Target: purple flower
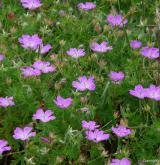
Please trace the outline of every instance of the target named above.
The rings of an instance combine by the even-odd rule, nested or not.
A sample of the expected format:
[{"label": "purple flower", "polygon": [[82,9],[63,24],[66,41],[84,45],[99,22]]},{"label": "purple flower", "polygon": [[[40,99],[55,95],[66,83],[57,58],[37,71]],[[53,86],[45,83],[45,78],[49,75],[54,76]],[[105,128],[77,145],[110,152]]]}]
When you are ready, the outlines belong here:
[{"label": "purple flower", "polygon": [[121,159],[112,159],[112,162],[108,165],[131,165],[131,163],[129,159],[127,158],[122,158],[124,159],[119,160]]},{"label": "purple flower", "polygon": [[72,103],[72,99],[70,98],[64,98],[60,96],[57,96],[56,100],[54,100],[54,103],[60,108],[65,109],[69,107]]},{"label": "purple flower", "polygon": [[26,8],[33,10],[38,8],[42,5],[40,1],[41,0],[21,0],[22,5],[25,9]]},{"label": "purple flower", "polygon": [[55,120],[56,118],[57,117],[53,116],[53,112],[51,110],[43,111],[43,109],[39,108],[41,109],[38,109],[36,113],[33,115],[33,119],[37,120],[35,119],[37,119],[43,122],[49,122],[51,120]]},{"label": "purple flower", "polygon": [[88,121],[82,121],[82,126],[84,129],[92,131],[93,130],[97,129],[99,126],[100,125],[97,125],[95,121],[91,121],[87,122]]},{"label": "purple flower", "polygon": [[5,57],[3,54],[0,54],[0,61],[3,61]]},{"label": "purple flower", "polygon": [[45,45],[46,46],[42,45],[42,47],[40,49],[40,54],[44,54],[48,53],[51,48],[52,50],[52,46],[49,44]]},{"label": "purple flower", "polygon": [[159,49],[158,48],[150,47],[152,48],[148,47],[144,47],[140,52],[140,54],[150,59],[155,59],[159,57]]},{"label": "purple flower", "polygon": [[144,99],[147,95],[146,94],[146,90],[147,89],[143,88],[143,86],[139,84],[140,85],[136,85],[134,89],[135,90],[130,90],[129,93],[134,96],[140,99]]},{"label": "purple flower", "polygon": [[85,50],[84,49],[70,48],[67,52],[68,55],[74,57],[72,58],[76,58],[83,57],[85,54]]},{"label": "purple flower", "polygon": [[23,68],[19,69],[22,71],[23,76],[28,77],[35,76],[39,76],[41,73],[42,72],[37,69],[35,69],[31,67],[25,67],[27,68]]},{"label": "purple flower", "polygon": [[106,21],[113,26],[119,26],[121,28],[129,21],[126,19],[121,15],[115,15],[117,16],[112,15],[108,15]]},{"label": "purple flower", "polygon": [[123,72],[119,71],[119,72],[112,71],[109,73],[109,77],[112,81],[117,82],[118,82],[124,79],[124,77],[125,77]]},{"label": "purple flower", "polygon": [[119,137],[124,137],[130,135],[132,133],[131,129],[125,127],[125,126],[120,125],[117,127],[112,127],[112,132],[118,136]]},{"label": "purple flower", "polygon": [[15,104],[13,100],[13,97],[4,97],[6,98],[0,97],[0,107],[3,107],[14,106]]},{"label": "purple flower", "polygon": [[130,43],[131,48],[136,49],[140,48],[142,44],[140,41],[136,40],[131,40]]},{"label": "purple flower", "polygon": [[96,129],[93,131],[86,131],[86,138],[91,141],[93,141],[97,143],[105,140],[108,140],[110,136],[108,135],[110,134],[107,134],[103,131]]},{"label": "purple flower", "polygon": [[80,3],[77,5],[80,11],[81,10],[90,10],[96,8],[96,4],[95,4],[91,2],[87,2],[83,3]]},{"label": "purple flower", "polygon": [[35,34],[31,36],[29,35],[23,35],[19,38],[19,42],[20,42],[23,48],[29,49],[29,48],[33,50],[36,50],[42,43],[42,39],[40,38],[39,37],[37,34]]},{"label": "purple flower", "polygon": [[15,139],[19,139],[23,141],[28,140],[32,137],[36,136],[36,132],[30,132],[32,131],[32,127],[27,127],[21,128],[17,127],[14,131],[13,139],[14,138]]},{"label": "purple flower", "polygon": [[54,71],[56,70],[55,66],[50,64],[50,62],[46,62],[39,60],[35,62],[34,61],[33,67],[38,70],[39,70],[43,73],[55,72]]},{"label": "purple flower", "polygon": [[99,44],[95,42],[91,44],[91,49],[95,52],[99,52],[103,53],[108,51],[111,50],[112,50],[112,46],[108,46],[108,43],[105,41],[104,41],[100,44]]},{"label": "purple flower", "polygon": [[151,84],[149,87],[149,88],[146,89],[146,96],[151,99],[158,101],[160,100],[160,87],[156,87],[156,86]]},{"label": "purple flower", "polygon": [[80,77],[77,79],[80,81],[74,81],[72,82],[72,86],[78,90],[79,91],[83,91],[87,90],[87,89],[91,91],[95,90],[96,87],[94,83],[94,77],[92,76],[88,78],[85,76]]},{"label": "purple flower", "polygon": [[12,150],[11,149],[11,147],[6,145],[8,145],[8,142],[4,140],[0,140],[0,155],[4,154],[3,153],[3,152],[8,151]]}]

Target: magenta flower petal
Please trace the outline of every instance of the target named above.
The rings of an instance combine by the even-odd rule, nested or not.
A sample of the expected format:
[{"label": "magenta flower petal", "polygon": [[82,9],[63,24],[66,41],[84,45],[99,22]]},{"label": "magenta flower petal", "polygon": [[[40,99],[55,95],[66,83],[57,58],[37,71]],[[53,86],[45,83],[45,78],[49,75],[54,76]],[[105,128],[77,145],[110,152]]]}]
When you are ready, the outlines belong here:
[{"label": "magenta flower petal", "polygon": [[68,55],[74,58],[77,58],[85,56],[85,50],[83,49],[70,48],[67,52],[67,56]]},{"label": "magenta flower petal", "polygon": [[0,54],[0,61],[3,61],[5,57],[3,54]]},{"label": "magenta flower petal", "polygon": [[36,34],[32,35],[33,36],[28,35],[24,34],[26,35],[22,35],[19,39],[19,43],[20,41],[21,45],[23,48],[35,50],[39,48],[39,47],[42,43],[42,39]]},{"label": "magenta flower petal", "polygon": [[130,135],[132,133],[131,129],[125,127],[125,126],[120,125],[117,127],[112,127],[112,132],[117,135],[117,136],[122,138],[123,137]]},{"label": "magenta flower petal", "polygon": [[43,111],[43,109],[38,109],[36,113],[33,115],[33,119],[37,119],[43,122],[48,122],[55,119],[57,118],[54,116],[53,117],[53,112],[51,110]]},{"label": "magenta flower petal", "polygon": [[83,91],[88,90],[92,91],[95,90],[96,87],[94,83],[94,77],[90,76],[92,77],[87,78],[86,76],[81,76],[83,77],[79,77],[78,80],[79,81],[74,81],[72,82],[72,86],[78,90],[79,91]]},{"label": "magenta flower petal", "polygon": [[69,107],[72,103],[72,99],[70,98],[64,98],[60,96],[57,96],[56,100],[54,100],[54,103],[60,108],[65,109]]},{"label": "magenta flower petal", "polygon": [[25,67],[27,68],[23,68],[19,69],[22,71],[23,76],[27,77],[38,76],[41,74],[41,71],[37,69],[35,69],[31,67]]},{"label": "magenta flower petal", "polygon": [[91,47],[92,51],[97,52],[101,52],[102,53],[106,52],[110,50],[112,50],[112,46],[108,46],[108,43],[105,41],[104,41],[100,44],[99,44],[95,42],[91,44]]},{"label": "magenta flower petal", "polygon": [[136,40],[132,40],[131,42],[130,40],[130,44],[131,48],[136,49],[140,48],[142,44],[140,41]]},{"label": "magenta flower petal", "polygon": [[122,158],[124,159],[119,160],[121,159],[112,159],[112,162],[108,165],[131,165],[131,163],[129,159],[127,158]]},{"label": "magenta flower petal", "polygon": [[90,10],[96,8],[96,4],[95,4],[91,2],[86,2],[84,3],[80,3],[77,5],[79,10]]},{"label": "magenta flower petal", "polygon": [[6,145],[8,145],[8,142],[4,140],[0,140],[0,155],[4,153],[2,152],[9,151],[11,150],[11,147]]},{"label": "magenta flower petal", "polygon": [[110,135],[105,133],[106,132],[96,129],[93,131],[86,131],[86,139],[88,139],[89,140],[97,143],[102,141],[107,140],[109,139]]},{"label": "magenta flower petal", "polygon": [[157,48],[151,47],[153,48],[147,47],[146,47],[142,48],[142,50],[140,52],[140,54],[150,59],[155,59],[159,57],[159,48]]},{"label": "magenta flower petal", "polygon": [[82,121],[82,126],[84,129],[92,131],[93,130],[97,129],[99,126],[100,125],[97,125],[95,121],[91,121],[87,122],[88,121]]},{"label": "magenta flower petal", "polygon": [[44,54],[48,53],[51,48],[52,50],[52,46],[49,44],[45,45],[44,47],[43,44],[40,50],[40,54]]},{"label": "magenta flower petal", "polygon": [[13,100],[13,97],[4,97],[6,98],[0,97],[0,107],[3,107],[14,106],[15,104]]},{"label": "magenta flower petal", "polygon": [[116,82],[123,80],[125,76],[124,77],[124,73],[120,71],[120,72],[111,71],[109,74],[109,78],[113,81]]},{"label": "magenta flower petal", "polygon": [[29,9],[34,10],[38,8],[42,5],[40,1],[41,0],[21,0],[22,5],[24,8],[28,8]]},{"label": "magenta flower petal", "polygon": [[31,127],[27,127],[21,128],[17,127],[14,131],[13,137],[14,139],[18,139],[23,141],[28,140],[32,137],[36,136],[36,132],[32,132],[31,133],[32,129]]},{"label": "magenta flower petal", "polygon": [[34,68],[41,71],[42,73],[46,73],[53,72],[56,70],[55,66],[50,64],[50,62],[46,62],[39,60],[35,62],[34,61],[33,68]]},{"label": "magenta flower petal", "polygon": [[134,96],[140,99],[144,99],[147,95],[147,93],[145,92],[147,92],[145,88],[144,89],[142,85],[136,85],[134,90],[130,90],[129,93]]},{"label": "magenta flower petal", "polygon": [[117,16],[112,15],[108,15],[106,19],[106,20],[110,25],[115,26],[119,26],[121,28],[129,21],[127,19],[123,19],[125,18],[121,15],[115,15]]}]

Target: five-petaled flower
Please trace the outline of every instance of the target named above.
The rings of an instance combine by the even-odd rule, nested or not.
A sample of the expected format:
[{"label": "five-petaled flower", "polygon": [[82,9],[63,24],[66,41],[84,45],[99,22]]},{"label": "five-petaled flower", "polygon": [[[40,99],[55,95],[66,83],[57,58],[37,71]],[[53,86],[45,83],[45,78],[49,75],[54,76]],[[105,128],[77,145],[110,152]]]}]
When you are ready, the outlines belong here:
[{"label": "five-petaled flower", "polygon": [[131,40],[130,43],[131,48],[133,49],[137,49],[141,47],[142,43],[140,41],[136,40]]},{"label": "five-petaled flower", "polygon": [[0,155],[4,153],[2,152],[9,151],[11,150],[11,148],[12,147],[8,146],[8,142],[5,140],[0,140]]},{"label": "five-petaled flower", "polygon": [[46,73],[53,72],[56,70],[55,66],[50,64],[50,62],[47,62],[39,60],[35,62],[34,61],[33,68],[34,68],[42,72],[42,73]]},{"label": "five-petaled flower", "polygon": [[39,76],[41,73],[41,71],[37,69],[35,69],[31,67],[27,67],[19,69],[22,71],[22,75],[26,77]]},{"label": "five-petaled flower", "polygon": [[122,125],[120,125],[116,127],[112,127],[112,132],[117,135],[117,136],[122,138],[123,137],[130,135],[132,133],[131,129],[128,128]]},{"label": "five-petaled flower", "polygon": [[112,81],[117,82],[118,82],[124,79],[125,76],[123,72],[119,71],[119,72],[112,71],[109,73],[109,77]]},{"label": "five-petaled flower", "polygon": [[92,131],[87,131],[85,132],[86,136],[86,140],[87,138],[89,140],[97,143],[102,141],[107,140],[109,139],[110,135],[105,133],[106,132],[96,129]]},{"label": "five-petaled flower", "polygon": [[19,38],[19,42],[20,42],[23,48],[35,50],[39,48],[39,47],[42,43],[42,39],[36,34],[32,35],[32,36],[25,34],[23,35]]},{"label": "five-petaled flower", "polygon": [[92,43],[91,46],[92,51],[97,52],[103,53],[108,51],[111,50],[112,50],[112,46],[108,46],[108,42],[104,41],[103,42],[99,44],[95,42]]},{"label": "five-petaled flower", "polygon": [[94,81],[94,77],[92,76],[88,78],[86,76],[82,76],[78,78],[78,81],[74,81],[72,82],[72,86],[78,90],[79,91],[83,91],[88,90],[92,91],[95,90],[96,87]]},{"label": "five-petaled flower", "polygon": [[34,128],[30,127],[26,127],[22,128],[18,127],[14,130],[14,133],[13,137],[14,139],[18,139],[24,141],[28,140],[32,137],[36,136],[36,132],[32,132],[32,129]]},{"label": "five-petaled flower", "polygon": [[57,117],[53,116],[53,112],[50,110],[48,110],[44,111],[44,110],[40,108],[40,110],[39,108],[33,116],[33,119],[37,120],[36,119],[46,123],[47,122],[52,121],[50,120],[55,120],[56,118]]},{"label": "five-petaled flower", "polygon": [[85,56],[85,50],[83,49],[71,48],[67,51],[67,55],[68,55],[74,58],[77,58]]},{"label": "five-petaled flower", "polygon": [[22,5],[24,8],[28,8],[29,9],[34,10],[38,8],[42,5],[40,1],[41,0],[21,0]]},{"label": "five-petaled flower", "polygon": [[87,122],[88,121],[82,121],[82,125],[83,129],[90,130],[91,131],[96,129],[100,126],[98,125],[97,125],[95,121],[91,121]]},{"label": "five-petaled flower", "polygon": [[139,84],[140,85],[136,85],[134,89],[135,90],[130,90],[129,93],[134,96],[140,99],[144,99],[147,95],[145,87],[144,89],[143,86]]},{"label": "five-petaled flower", "polygon": [[0,107],[3,107],[14,106],[15,104],[13,100],[13,99],[12,95],[11,97],[4,97],[6,98],[0,97]]},{"label": "five-petaled flower", "polygon": [[112,15],[108,15],[106,20],[110,25],[115,26],[119,26],[121,28],[129,21],[126,19],[121,15],[114,15],[116,16]]},{"label": "five-petaled flower", "polygon": [[129,159],[128,158],[125,158],[121,159],[112,159],[112,162],[108,165],[131,165],[131,163]]},{"label": "five-petaled flower", "polygon": [[90,10],[96,8],[96,4],[95,4],[91,2],[87,2],[83,3],[80,3],[77,5],[80,11],[81,10]]},{"label": "five-petaled flower", "polygon": [[149,47],[146,46],[145,48],[144,46],[140,52],[140,54],[150,59],[155,59],[159,57],[159,48]]},{"label": "five-petaled flower", "polygon": [[57,96],[56,100],[54,100],[54,103],[60,108],[65,109],[69,107],[72,103],[72,99],[70,98],[64,98],[60,96]]}]

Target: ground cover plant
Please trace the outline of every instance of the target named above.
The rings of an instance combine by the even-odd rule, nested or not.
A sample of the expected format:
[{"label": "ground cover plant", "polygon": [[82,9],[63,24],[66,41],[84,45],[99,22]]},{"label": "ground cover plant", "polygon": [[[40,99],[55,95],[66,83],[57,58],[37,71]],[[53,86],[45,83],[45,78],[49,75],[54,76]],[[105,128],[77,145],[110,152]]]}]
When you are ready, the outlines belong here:
[{"label": "ground cover plant", "polygon": [[21,165],[25,164],[46,165],[70,164],[77,165],[117,165],[160,164],[160,77],[159,73],[160,69],[160,6],[159,0],[97,0],[90,2],[74,0],[3,0],[0,3],[0,117],[0,164],[5,165]]}]

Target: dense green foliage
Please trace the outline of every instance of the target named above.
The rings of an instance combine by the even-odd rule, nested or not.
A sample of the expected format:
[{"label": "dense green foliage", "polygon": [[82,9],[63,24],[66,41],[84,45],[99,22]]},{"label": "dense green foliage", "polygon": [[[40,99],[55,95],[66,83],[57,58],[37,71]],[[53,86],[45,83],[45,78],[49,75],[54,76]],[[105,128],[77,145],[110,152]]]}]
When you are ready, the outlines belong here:
[{"label": "dense green foliage", "polygon": [[[160,63],[155,60],[149,60],[139,55],[139,50],[134,50],[130,48],[129,41],[133,39],[139,39],[145,47],[146,44],[158,47],[157,30],[160,25],[156,15],[156,11],[159,7],[158,0],[99,0],[95,1],[97,8],[90,11],[79,11],[77,8],[78,0],[42,0],[43,6],[37,10],[31,11],[23,8],[18,0],[2,0],[2,5],[0,9],[0,53],[4,54],[5,58],[0,64],[0,97],[13,96],[15,101],[15,106],[6,108],[0,108],[0,139],[6,139],[12,148],[12,151],[5,153],[0,160],[0,164],[7,164],[17,165],[30,164],[43,165],[66,164],[78,164],[101,165],[106,164],[113,158],[119,158],[128,157],[132,162],[135,165],[141,160],[158,160],[160,157],[160,103],[148,99],[140,100],[129,95],[129,90],[134,88],[135,85],[142,84],[145,88],[152,84],[160,85],[159,70]],[[52,50],[46,55],[40,55],[32,51],[22,48],[17,39],[24,34],[37,34],[42,38],[44,42],[49,43],[53,46]],[[107,141],[96,143],[86,140],[81,124],[81,120],[94,120],[103,127],[103,130],[111,134],[111,138]],[[41,59],[52,63],[57,67],[56,72],[42,75],[38,77],[24,78],[21,74],[20,68],[26,66],[32,65],[36,59]],[[73,81],[83,75],[89,76],[94,75],[96,84],[96,90],[92,92],[76,92],[71,85]],[[27,125],[31,126],[37,131],[37,136],[27,142],[23,142],[13,139],[13,132],[16,127],[22,127]],[[39,123],[32,120],[32,116],[39,107],[53,110],[57,119],[46,123]],[[105,20],[107,15],[115,11],[124,15],[129,20],[124,28],[118,28],[109,26]],[[117,138],[111,131],[111,127],[121,123],[132,129],[134,133],[130,136],[121,140],[119,146]],[[93,53],[89,47],[92,41],[100,42],[106,39],[113,46],[113,50],[106,53],[100,54]],[[71,107],[63,111],[56,106],[53,101],[59,94],[64,97],[73,97],[73,103]],[[75,60],[65,54],[67,50],[76,47],[83,47],[86,52],[86,56]],[[123,71],[125,74],[125,79],[119,84],[114,84],[108,77],[108,73],[112,70]],[[48,137],[49,143],[42,142],[39,137]],[[89,109],[89,113],[82,113],[83,108]],[[59,13],[63,9],[65,13],[62,17]],[[50,58],[53,53],[55,58]]]}]

